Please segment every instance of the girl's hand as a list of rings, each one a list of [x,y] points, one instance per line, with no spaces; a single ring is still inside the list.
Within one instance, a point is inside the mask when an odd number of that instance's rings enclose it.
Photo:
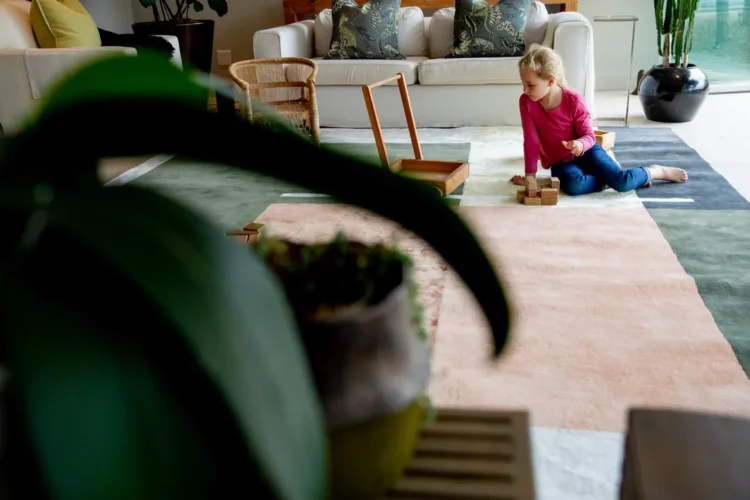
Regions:
[[[575,156],[581,156],[583,153],[583,143],[579,140],[575,140],[571,141],[562,141],[563,145]]]
[[[516,175],[511,178],[510,182],[516,185],[521,186],[526,186],[526,176]]]

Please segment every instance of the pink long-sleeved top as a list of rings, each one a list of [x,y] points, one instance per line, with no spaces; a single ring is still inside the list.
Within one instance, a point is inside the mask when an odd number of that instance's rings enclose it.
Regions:
[[[546,169],[559,162],[567,162],[573,159],[574,155],[563,145],[563,141],[580,140],[584,147],[584,152],[590,149],[596,142],[590,115],[585,100],[577,92],[563,87],[563,95],[561,104],[553,110],[547,110],[538,102],[534,102],[527,95],[522,94],[519,101],[524,140],[525,173],[529,175],[537,173],[538,162],[541,158],[542,167]]]

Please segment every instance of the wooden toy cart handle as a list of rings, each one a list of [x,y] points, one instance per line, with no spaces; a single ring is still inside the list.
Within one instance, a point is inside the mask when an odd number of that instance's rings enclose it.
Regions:
[[[381,162],[385,167],[390,168],[390,164],[387,151],[384,140],[380,123],[375,106],[372,90],[392,82],[397,81],[406,120],[415,157],[415,159],[419,160],[423,159],[421,148],[417,134],[417,130],[413,113],[403,73],[399,73],[394,76],[369,85],[362,86],[365,101],[376,144]]]

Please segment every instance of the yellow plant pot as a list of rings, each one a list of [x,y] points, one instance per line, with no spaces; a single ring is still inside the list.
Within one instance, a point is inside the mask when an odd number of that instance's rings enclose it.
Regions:
[[[425,410],[421,402],[417,400],[398,412],[365,422],[332,430],[328,434],[329,444],[330,500],[367,500],[380,498],[385,490],[396,483],[410,462],[417,444]]]

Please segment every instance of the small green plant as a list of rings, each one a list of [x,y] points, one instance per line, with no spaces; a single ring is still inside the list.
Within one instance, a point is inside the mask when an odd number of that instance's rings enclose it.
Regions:
[[[189,14],[191,9],[195,12],[202,12],[205,8],[202,2],[198,0],[176,0],[172,6],[168,0],[138,0],[143,7],[152,8],[155,21],[164,21],[180,23],[184,22],[189,19]],[[227,14],[228,10],[228,6],[226,0],[208,0],[208,7],[215,12],[220,18]]]
[[[663,67],[670,68],[670,56],[673,57],[675,67],[688,67],[688,55],[692,49],[695,16],[699,0],[654,0],[655,15],[657,32],[657,40],[659,55],[663,57]]]
[[[346,309],[376,304],[385,298],[404,279],[407,285],[415,326],[420,336],[426,340],[427,334],[424,323],[424,310],[418,296],[419,288],[414,278],[414,267],[412,259],[405,253],[396,248],[379,243],[371,245],[349,240],[340,231],[331,242],[316,244],[300,244],[272,237],[264,237],[259,240],[256,250],[282,282],[289,302],[298,318],[302,320],[314,320],[324,318]]]
[[[425,325],[424,308],[419,298],[419,288],[414,275],[414,263],[410,256],[396,247],[379,243],[369,245],[361,242],[348,239],[339,231],[330,242],[314,244],[302,244],[268,236],[261,237],[254,249],[281,281],[288,301],[298,321],[313,321],[330,317],[344,311],[377,304],[404,281],[407,287],[413,326],[421,340],[427,342],[429,336]],[[430,397],[424,393],[418,400],[423,409],[424,421],[432,421],[436,415]]]

